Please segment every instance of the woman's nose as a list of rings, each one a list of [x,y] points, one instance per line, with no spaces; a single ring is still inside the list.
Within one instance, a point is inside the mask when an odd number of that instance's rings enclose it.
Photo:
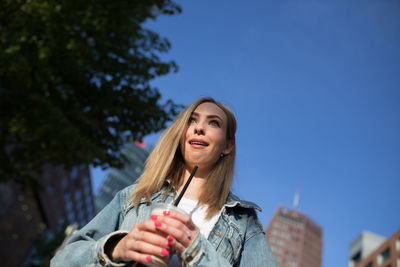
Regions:
[[[204,128],[202,124],[203,123],[197,123],[194,130],[195,134],[204,135],[205,133]]]

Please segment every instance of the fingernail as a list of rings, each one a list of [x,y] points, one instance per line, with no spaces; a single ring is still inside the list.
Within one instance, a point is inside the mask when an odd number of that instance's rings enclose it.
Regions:
[[[154,223],[156,227],[161,227],[162,223],[158,221],[155,221]]]
[[[168,249],[172,248],[172,247],[168,241],[166,245],[166,246]]]
[[[152,215],[150,216],[151,220],[155,221],[156,219],[157,221],[157,215]]]
[[[167,240],[168,238],[168,241],[172,242],[173,241],[173,237],[169,235],[168,234]]]
[[[146,260],[150,262],[151,260],[152,262],[152,258],[149,254],[147,257],[146,255]]]
[[[169,255],[169,253],[166,249],[162,249],[161,252],[162,255],[167,256]]]
[[[163,214],[168,216],[169,214],[170,216],[170,211],[166,211],[168,210],[164,211],[163,210]]]

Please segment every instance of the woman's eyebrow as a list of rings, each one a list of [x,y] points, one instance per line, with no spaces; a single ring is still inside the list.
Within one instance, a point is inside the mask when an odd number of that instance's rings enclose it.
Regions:
[[[222,119],[217,115],[208,115],[207,118],[211,119],[216,118],[222,121]]]
[[[217,118],[218,119],[222,121],[224,121],[217,115],[212,114],[210,115],[205,116],[209,119]],[[199,117],[200,115],[199,113],[195,112],[194,113],[193,111],[192,116]]]

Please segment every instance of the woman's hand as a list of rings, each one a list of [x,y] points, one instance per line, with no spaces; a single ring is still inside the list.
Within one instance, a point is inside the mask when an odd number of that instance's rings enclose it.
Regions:
[[[193,222],[190,216],[185,214],[180,213],[175,211],[163,211],[164,216],[152,216],[152,220],[154,220],[154,224],[157,228],[159,230],[166,234],[168,240],[176,252],[181,253],[188,247],[189,247],[198,234],[200,229],[196,226]]]
[[[147,220],[135,225],[128,234],[121,239],[119,241],[114,247],[110,253],[112,260],[116,262],[128,262],[133,261],[142,263],[146,265],[152,263],[152,255],[163,257],[168,257],[169,253],[168,250],[171,246],[165,234],[159,231],[152,220]]]

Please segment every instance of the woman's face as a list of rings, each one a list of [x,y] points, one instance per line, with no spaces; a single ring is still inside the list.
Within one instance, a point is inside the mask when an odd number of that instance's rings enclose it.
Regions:
[[[208,172],[223,154],[225,155],[231,152],[233,143],[226,140],[227,122],[227,117],[223,110],[213,103],[206,102],[199,105],[194,111],[189,119],[187,127],[183,133],[180,142],[180,147],[186,166],[191,169],[196,165],[198,166],[200,170]]]

